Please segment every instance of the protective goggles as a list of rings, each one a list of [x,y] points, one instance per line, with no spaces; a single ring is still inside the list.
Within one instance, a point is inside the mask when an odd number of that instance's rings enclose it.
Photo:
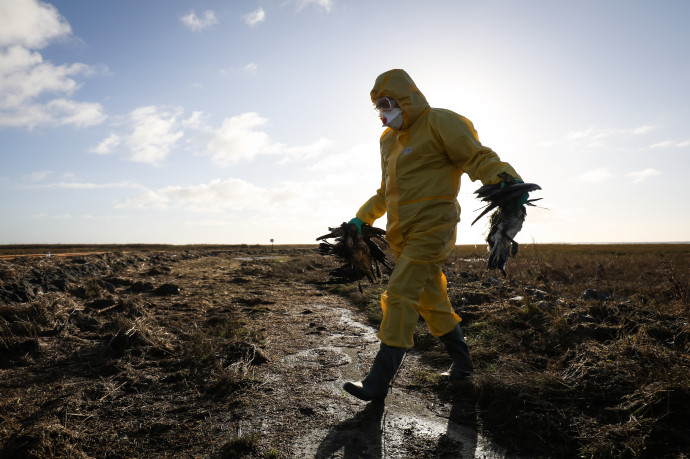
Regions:
[[[377,99],[374,108],[378,111],[383,111],[390,110],[398,106],[394,99],[390,97],[384,96]]]

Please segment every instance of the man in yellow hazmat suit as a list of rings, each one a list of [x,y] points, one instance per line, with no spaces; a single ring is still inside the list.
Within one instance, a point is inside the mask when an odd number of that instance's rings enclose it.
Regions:
[[[449,110],[430,107],[422,93],[404,70],[394,69],[379,75],[370,94],[386,129],[380,139],[382,179],[380,188],[360,209],[350,222],[360,227],[362,223],[372,224],[387,212],[386,238],[396,258],[396,264],[381,300],[383,316],[378,335],[381,345],[369,374],[362,381],[345,383],[344,390],[363,400],[383,399],[387,394],[389,385],[400,365],[406,350],[413,346],[413,336],[420,313],[432,332],[444,343],[453,361],[451,368],[445,375],[451,380],[461,380],[471,375],[473,366],[459,323],[461,319],[452,309],[446,290],[446,279],[441,269],[455,245],[457,224],[460,219],[460,209],[457,199],[462,174],[466,173],[473,182],[479,178],[484,185],[502,182],[498,175],[504,172],[516,179],[521,178],[508,163],[501,161],[496,153],[479,142],[477,133],[469,120]]]

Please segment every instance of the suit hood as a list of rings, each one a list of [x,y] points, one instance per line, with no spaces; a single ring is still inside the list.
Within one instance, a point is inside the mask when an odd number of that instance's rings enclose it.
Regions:
[[[387,96],[393,98],[402,109],[404,121],[401,129],[406,129],[415,122],[416,119],[430,107],[426,99],[409,75],[403,69],[393,69],[378,76],[374,86],[370,93],[371,99],[374,104],[381,97]]]

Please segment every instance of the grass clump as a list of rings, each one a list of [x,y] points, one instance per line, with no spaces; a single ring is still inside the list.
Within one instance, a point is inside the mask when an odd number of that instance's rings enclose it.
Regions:
[[[223,445],[219,457],[222,459],[248,458],[267,459],[273,459],[281,457],[280,452],[275,449],[263,450],[260,445],[261,436],[255,433],[250,435],[242,435],[232,438]]]
[[[477,407],[484,428],[514,450],[523,454],[576,457],[685,457],[690,451],[690,438],[680,433],[680,426],[690,425],[690,353],[688,293],[688,273],[690,269],[690,245],[557,246],[526,246],[508,265],[508,276],[498,282],[485,282],[493,273],[486,271],[486,260],[462,257],[460,249],[444,267],[450,286],[460,290],[452,296],[459,299],[464,291],[485,291],[495,300],[477,307],[462,301],[454,304],[457,313],[465,318],[462,324],[475,364],[475,384],[478,390]],[[519,302],[507,301],[517,296],[525,298]]]
[[[259,452],[259,437],[256,433],[252,435],[244,435],[233,438],[225,443],[222,447],[221,452],[221,459],[228,459],[248,457],[252,457]]]

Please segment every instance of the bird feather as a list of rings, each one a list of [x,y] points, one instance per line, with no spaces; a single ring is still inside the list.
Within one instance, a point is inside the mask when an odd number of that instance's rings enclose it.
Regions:
[[[361,235],[354,224],[344,222],[338,227],[329,228],[329,233],[317,238],[318,241],[322,241],[319,247],[320,253],[324,255],[333,255],[342,260],[344,264],[330,273],[332,277],[336,278],[343,282],[358,281],[366,277],[371,284],[381,277],[380,263],[390,272],[392,269],[388,261],[386,254],[383,249],[388,246],[384,238],[386,231],[367,224],[361,224]],[[328,239],[334,239],[334,243],[329,242]]]
[[[505,173],[504,183],[485,185],[476,190],[475,193],[486,205],[483,211],[472,223],[476,223],[480,218],[493,210],[489,220],[490,224],[489,234],[486,239],[490,255],[488,263],[489,269],[499,269],[505,277],[506,273],[505,268],[510,257],[518,254],[519,244],[513,239],[522,228],[526,215],[526,209],[525,205],[520,205],[519,201],[524,194],[541,189],[538,184],[517,182]],[[533,206],[533,202],[540,200],[541,198],[527,200],[525,204]]]

